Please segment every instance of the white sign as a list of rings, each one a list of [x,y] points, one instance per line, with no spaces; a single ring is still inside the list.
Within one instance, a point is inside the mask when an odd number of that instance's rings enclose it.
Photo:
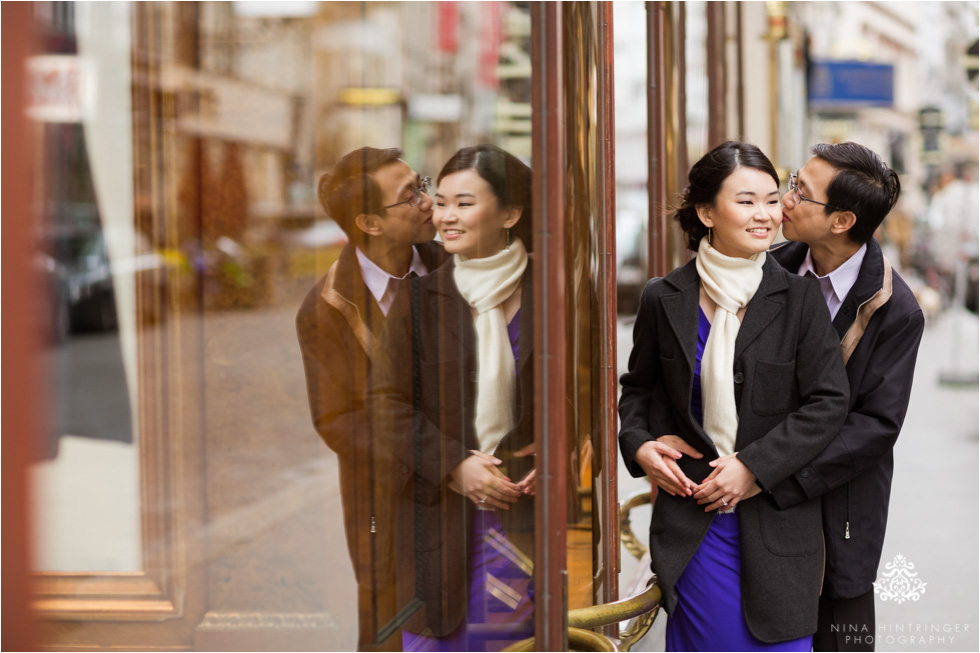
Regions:
[[[94,80],[92,70],[81,57],[74,55],[44,55],[29,58],[27,62],[29,95],[27,113],[28,117],[34,120],[46,122],[69,123],[81,122],[92,109],[94,100]]]

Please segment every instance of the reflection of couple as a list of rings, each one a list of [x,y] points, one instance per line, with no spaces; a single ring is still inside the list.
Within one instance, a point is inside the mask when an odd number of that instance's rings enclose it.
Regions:
[[[529,264],[531,180],[529,167],[496,146],[483,145],[461,149],[442,169],[434,201],[424,180],[400,159],[401,151],[363,148],[344,157],[320,185],[320,201],[351,239],[335,265],[308,295],[297,318],[313,418],[320,435],[339,455],[346,533],[359,587],[359,648],[464,650],[498,648],[533,633],[532,545],[534,487],[531,348],[533,339]],[[403,638],[385,636],[385,628],[403,608]],[[430,243],[438,229],[444,246]]]
[[[892,469],[891,450],[906,412],[923,317],[908,287],[890,267],[872,235],[899,196],[898,176],[864,147],[852,143],[814,147],[814,156],[791,180],[781,208],[776,170],[755,146],[731,142],[714,149],[693,166],[677,217],[696,258],[663,278],[650,281],[643,291],[620,406],[622,452],[633,475],[647,475],[664,491],[656,498],[650,531],[651,564],[666,598],[667,650],[873,650],[874,582],[882,545]],[[789,243],[767,252],[781,224]]]

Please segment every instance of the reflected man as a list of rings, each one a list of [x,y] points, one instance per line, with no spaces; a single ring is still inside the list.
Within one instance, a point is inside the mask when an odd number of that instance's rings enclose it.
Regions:
[[[343,156],[332,171],[320,178],[317,195],[328,215],[343,229],[349,240],[335,263],[308,293],[297,315],[297,332],[303,357],[313,425],[325,442],[338,455],[345,531],[358,585],[359,650],[397,650],[402,642],[395,636],[379,642],[379,630],[393,617],[394,587],[391,548],[390,510],[385,499],[391,493],[378,484],[386,482],[387,475],[382,470],[383,460],[375,446],[365,402],[366,383],[375,337],[381,332],[389,308],[400,286],[414,275],[422,276],[438,267],[445,258],[441,245],[431,242],[435,236],[428,182],[401,159],[402,150],[365,147]]]
[[[893,470],[893,450],[908,408],[917,353],[924,326],[924,316],[910,288],[890,266],[873,234],[900,197],[899,177],[875,153],[856,143],[813,146],[813,156],[790,180],[790,191],[784,195],[783,234],[789,241],[770,250],[774,258],[789,271],[817,278],[841,342],[850,388],[850,407],[844,426],[826,449],[792,477],[772,489],[772,497],[781,509],[822,495],[826,565],[814,651],[873,650],[876,635],[873,585],[882,551]]]

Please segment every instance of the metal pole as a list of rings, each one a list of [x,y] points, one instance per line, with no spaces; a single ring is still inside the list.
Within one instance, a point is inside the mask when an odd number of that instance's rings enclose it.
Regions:
[[[648,277],[665,276],[670,269],[667,257],[666,174],[666,80],[664,27],[665,23],[664,13],[666,9],[664,2],[647,2],[647,81],[648,187],[649,206],[648,221]]]
[[[535,628],[536,646],[543,651],[567,651],[566,523],[567,519],[567,437],[565,391],[567,385],[565,318],[566,314],[565,257],[565,125],[563,71],[562,3],[532,3],[533,120],[532,125],[532,155],[534,206],[534,305],[535,309],[534,360],[535,433],[538,479],[535,503],[535,571],[536,593]]]

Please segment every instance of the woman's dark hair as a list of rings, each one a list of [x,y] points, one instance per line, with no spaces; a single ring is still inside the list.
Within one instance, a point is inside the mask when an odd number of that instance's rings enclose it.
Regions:
[[[725,180],[738,168],[749,168],[768,173],[779,186],[778,175],[771,161],[757,146],[737,141],[729,141],[717,146],[702,157],[691,169],[688,176],[689,182],[680,197],[680,205],[675,212],[674,216],[687,237],[689,250],[696,251],[702,238],[708,234],[708,228],[702,223],[697,214],[697,206],[713,204]]]
[[[481,144],[460,149],[444,166],[437,177],[437,186],[447,175],[466,170],[473,170],[487,183],[503,208],[522,208],[521,217],[511,230],[512,237],[519,237],[527,250],[531,251],[532,243],[531,219],[532,215],[532,178],[531,169],[515,156],[497,146],[490,144]]]
[[[851,142],[835,144],[819,144],[812,147],[811,152],[831,165],[837,171],[827,188],[827,204],[832,205],[824,208],[825,214],[829,216],[838,208],[853,211],[857,221],[847,234],[852,241],[863,244],[870,241],[878,227],[897,202],[901,191],[898,174],[886,165],[880,156],[862,145]]]

